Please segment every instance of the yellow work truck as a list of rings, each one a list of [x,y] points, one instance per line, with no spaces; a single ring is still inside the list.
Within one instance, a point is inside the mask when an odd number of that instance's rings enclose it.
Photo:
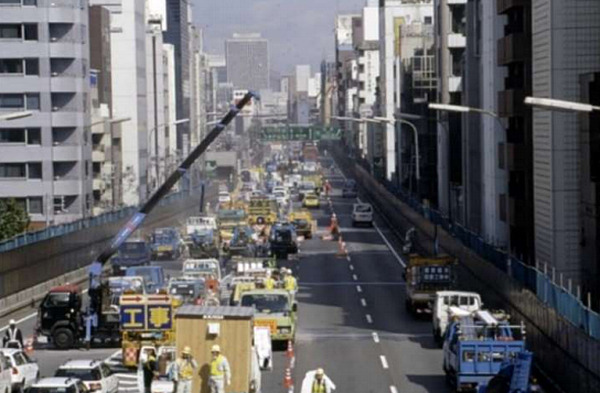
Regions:
[[[414,313],[421,311],[427,312],[431,310],[436,292],[441,291],[450,290],[454,288],[456,281],[456,269],[457,261],[454,257],[447,255],[441,255],[425,257],[417,254],[410,254],[404,275],[406,282],[406,296],[405,303],[407,311]]]

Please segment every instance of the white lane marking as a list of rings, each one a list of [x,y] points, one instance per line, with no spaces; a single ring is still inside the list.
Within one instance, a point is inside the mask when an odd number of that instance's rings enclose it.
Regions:
[[[379,343],[380,341],[380,339],[378,333],[374,332],[372,334],[373,340],[375,343]]]
[[[358,293],[362,293],[362,289],[360,285],[358,285],[357,284],[356,289]]]
[[[373,322],[372,318],[370,314],[366,314],[366,319],[369,324],[372,324]]]
[[[357,275],[355,274],[353,274],[352,277],[354,281],[357,281],[358,279]]]
[[[390,393],[398,393],[398,391],[396,387],[392,385],[391,387],[390,385]]]
[[[353,271],[354,270],[354,266],[353,265],[349,265],[349,269]]]
[[[349,256],[348,254],[346,258],[349,263],[351,260],[350,254]]]
[[[377,224],[374,221],[374,227],[379,234],[386,245],[391,252],[402,267],[405,268],[406,266],[405,262],[402,259],[394,249],[388,240],[379,228]]]
[[[384,369],[388,369],[389,367],[389,365],[385,356],[383,355],[381,355],[380,358],[382,365],[382,366]]]
[[[361,303],[363,307],[367,307],[367,303],[365,299],[363,298],[361,298]]]

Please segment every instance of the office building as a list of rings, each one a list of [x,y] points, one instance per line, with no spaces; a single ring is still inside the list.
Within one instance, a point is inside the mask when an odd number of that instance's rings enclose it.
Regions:
[[[256,90],[269,89],[270,75],[269,48],[268,41],[260,36],[260,34],[234,34],[233,38],[225,40],[225,52],[228,82],[232,83],[235,89]]]
[[[4,3],[0,25],[0,115],[28,111],[29,116],[11,120],[0,120],[0,141],[2,148],[0,159],[0,198],[14,198],[24,206],[30,216],[33,228],[63,223],[90,216],[92,212],[92,184],[91,161],[92,150],[89,129],[90,122],[89,103],[89,72],[88,11],[87,1],[74,8],[70,3],[26,2]]]

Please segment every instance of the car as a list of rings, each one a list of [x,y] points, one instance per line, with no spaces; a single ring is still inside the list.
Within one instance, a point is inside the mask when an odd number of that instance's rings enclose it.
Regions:
[[[83,381],[77,378],[65,377],[50,377],[48,378],[44,378],[33,384],[27,393],[89,393],[90,391]]]
[[[320,206],[320,201],[318,197],[314,194],[313,193],[309,193],[304,196],[302,204],[304,208],[319,208]]]
[[[152,257],[155,261],[162,257],[169,259],[179,259],[183,251],[184,245],[179,232],[176,228],[168,227],[166,228],[158,228],[154,230],[150,237],[150,244],[152,252]]]
[[[12,378],[11,374],[12,372],[8,358],[2,353],[0,353],[0,393],[11,393],[12,389]]]
[[[373,208],[371,204],[365,203],[354,203],[351,218],[352,216],[352,225],[356,226],[359,224],[366,224],[372,227],[373,223]]]
[[[356,182],[353,180],[347,180],[344,185],[342,189],[342,197],[345,198],[357,198],[358,196],[358,188]]]
[[[279,205],[287,205],[289,201],[289,197],[286,191],[284,190],[274,190],[273,193],[273,197],[274,195],[275,199]]]
[[[29,358],[27,354],[22,349],[10,349],[6,348],[0,350],[7,360],[11,370],[12,388],[12,393],[21,392],[28,388],[39,379],[40,374],[37,362]]]
[[[55,377],[60,377],[78,379],[83,382],[90,392],[103,393],[117,393],[118,389],[118,378],[112,371],[108,365],[98,360],[70,360],[58,368],[55,373]]]
[[[298,252],[297,235],[296,230],[291,223],[284,223],[280,222],[272,225],[269,237],[269,242],[271,255],[275,256],[276,258],[287,259],[288,254],[297,254]]]
[[[145,290],[147,294],[152,294],[156,293],[161,289],[165,287],[167,283],[166,282],[163,268],[160,266],[144,266],[140,267],[132,267],[127,269],[125,273],[125,277],[137,276],[144,278]]]
[[[218,195],[218,202],[221,203],[230,203],[231,201],[231,197],[229,192],[225,191],[220,191]]]

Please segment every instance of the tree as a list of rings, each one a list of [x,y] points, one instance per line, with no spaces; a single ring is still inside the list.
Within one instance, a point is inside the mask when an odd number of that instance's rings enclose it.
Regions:
[[[9,199],[0,199],[0,241],[8,239],[25,232],[30,222],[29,216],[27,213],[26,209],[13,198]]]

